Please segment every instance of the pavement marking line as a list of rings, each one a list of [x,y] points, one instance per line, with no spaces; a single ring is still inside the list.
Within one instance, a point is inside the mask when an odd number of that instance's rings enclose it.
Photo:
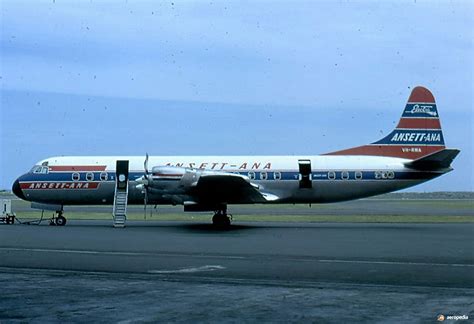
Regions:
[[[74,250],[70,250],[33,248],[10,248],[0,247],[0,251],[8,251],[12,252],[16,251],[21,252],[37,252],[52,253],[79,254],[102,255],[112,255],[135,256],[150,256],[173,257],[203,258],[226,259],[232,260],[233,259],[241,260],[252,259],[248,256],[211,255],[195,254],[169,253],[139,252],[109,251]],[[290,261],[309,262],[332,263],[365,264],[396,265],[425,266],[438,266],[461,267],[474,267],[474,264],[444,263],[415,262],[391,261],[361,260],[326,259],[309,258],[305,257],[299,258],[292,257],[288,257],[284,259]],[[272,255],[267,255],[266,258],[272,258]]]
[[[199,267],[184,268],[173,270],[151,270],[147,271],[147,273],[154,274],[169,274],[186,273],[205,272],[212,271],[221,270],[225,269],[225,267],[218,265],[207,265]]]
[[[202,255],[178,253],[170,253],[148,252],[136,252],[114,251],[103,251],[81,250],[55,249],[29,248],[8,248],[0,247],[0,251],[23,252],[40,252],[51,253],[80,254],[103,255],[112,255],[135,256],[151,256],[149,255],[158,256],[176,256],[198,258],[213,258],[236,259],[247,259],[247,257],[239,256],[230,256],[208,255]]]
[[[371,264],[375,264],[398,265],[406,265],[437,266],[442,266],[465,267],[474,267],[474,264],[467,264],[445,263],[434,263],[416,262],[412,262],[390,261],[384,261],[354,260],[322,259],[318,259],[317,262],[328,263],[348,263]]]
[[[0,248],[0,251],[7,251],[32,252],[36,252],[59,253],[82,254],[94,254],[98,255],[102,254],[121,255],[146,255],[150,253],[140,252],[125,252],[103,251],[80,250],[66,250],[52,249],[30,248]]]

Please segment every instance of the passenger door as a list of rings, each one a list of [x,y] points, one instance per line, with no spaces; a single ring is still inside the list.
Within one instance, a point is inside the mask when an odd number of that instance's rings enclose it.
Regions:
[[[308,189],[312,188],[312,182],[311,165],[311,161],[309,160],[298,160],[299,168],[299,187],[302,189]]]

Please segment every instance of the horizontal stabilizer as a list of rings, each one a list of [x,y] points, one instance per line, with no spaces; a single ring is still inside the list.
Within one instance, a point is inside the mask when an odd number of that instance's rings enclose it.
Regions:
[[[414,169],[431,170],[443,169],[450,168],[450,166],[453,161],[460,152],[460,150],[456,149],[443,149],[443,150],[436,152],[418,159],[405,163],[406,166]]]

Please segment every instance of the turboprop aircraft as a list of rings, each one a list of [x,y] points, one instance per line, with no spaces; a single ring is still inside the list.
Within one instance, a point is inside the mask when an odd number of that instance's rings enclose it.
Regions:
[[[21,176],[14,182],[12,190],[20,198],[41,206],[45,209],[49,206],[58,213],[52,220],[57,226],[67,223],[62,211],[64,205],[114,204],[113,215],[125,217],[127,204],[184,205],[184,211],[214,211],[213,223],[222,226],[228,226],[231,220],[227,212],[227,206],[233,204],[329,203],[355,199],[386,193],[410,187],[435,178],[452,170],[451,163],[460,151],[446,148],[434,97],[430,91],[423,87],[416,87],[412,91],[398,124],[392,132],[383,138],[370,144],[320,155],[282,156],[147,156],[65,156],[48,158],[38,162],[29,172]]]

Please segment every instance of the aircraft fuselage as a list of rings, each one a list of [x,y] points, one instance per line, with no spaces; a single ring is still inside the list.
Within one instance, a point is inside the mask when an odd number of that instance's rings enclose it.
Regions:
[[[408,168],[403,164],[410,160],[400,158],[365,156],[322,156],[195,156],[191,157],[179,156],[151,156],[149,160],[150,165],[179,167],[191,170],[211,170],[216,172],[233,173],[248,177],[251,182],[259,186],[259,189],[272,194],[279,198],[262,203],[322,203],[342,201],[361,198],[398,190],[413,186],[436,177],[444,173],[437,171],[421,171]],[[130,164],[128,204],[143,204],[144,196],[143,190],[138,187],[136,180],[144,175],[143,163],[144,157],[140,156],[100,157],[53,157],[38,162],[37,167],[17,179],[20,193],[26,200],[43,203],[67,205],[112,204],[114,199],[115,177],[115,164],[117,160],[128,160]],[[180,182],[163,180],[162,190],[151,192],[148,198],[149,204],[181,204],[190,199],[185,192],[177,192]],[[302,175],[299,168],[299,161],[311,161],[310,186],[301,188]],[[253,203],[253,201],[240,201],[224,203]]]

